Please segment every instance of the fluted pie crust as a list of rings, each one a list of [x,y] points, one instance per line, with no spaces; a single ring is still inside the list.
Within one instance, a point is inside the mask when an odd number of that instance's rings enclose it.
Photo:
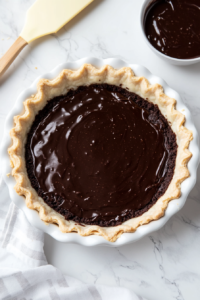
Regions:
[[[85,64],[79,69],[74,71],[70,70],[64,70],[53,80],[42,79],[38,82],[37,89],[37,93],[29,98],[24,102],[24,111],[19,115],[14,117],[14,126],[10,132],[12,142],[12,146],[8,148],[12,170],[12,174],[16,181],[15,190],[17,194],[24,197],[27,207],[37,211],[40,217],[45,223],[58,225],[60,230],[65,233],[76,232],[81,236],[96,235],[102,236],[110,242],[114,242],[125,232],[133,232],[141,225],[146,224],[163,216],[168,205],[169,201],[180,197],[181,193],[181,182],[190,176],[187,165],[192,155],[188,149],[190,141],[193,139],[193,133],[184,127],[185,119],[184,115],[176,110],[176,100],[171,98],[164,94],[163,89],[159,84],[150,85],[147,79],[143,77],[136,77],[131,69],[126,67],[117,70],[108,65],[106,65],[99,69],[89,64]],[[25,158],[25,146],[28,133],[37,113],[46,105],[48,100],[52,99],[57,96],[64,95],[71,89],[75,89],[81,86],[93,84],[104,83],[119,86],[125,88],[152,103],[157,104],[161,112],[167,119],[173,131],[176,135],[178,148],[174,173],[173,178],[166,191],[149,210],[142,215],[138,217],[130,219],[120,225],[111,227],[102,227],[95,225],[86,225],[82,226],[71,220],[67,220],[60,214],[48,206],[32,187],[27,174]]]

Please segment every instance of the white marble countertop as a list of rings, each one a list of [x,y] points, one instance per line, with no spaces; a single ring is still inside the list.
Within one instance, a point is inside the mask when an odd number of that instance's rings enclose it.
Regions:
[[[164,228],[133,244],[117,248],[98,247],[88,248],[76,245],[60,243],[45,235],[45,252],[49,262],[67,274],[75,277],[87,283],[93,283],[123,286],[134,290],[139,295],[143,296],[150,300],[167,300],[171,299],[182,300],[200,300],[200,260],[199,256],[200,242],[200,173],[199,173],[197,185],[190,194],[185,207],[167,223]],[[152,53],[145,43],[140,33],[139,18],[139,13],[142,0],[96,0],[56,34],[42,38],[26,47],[7,72],[0,80],[0,141],[2,137],[3,126],[6,115],[14,103],[16,98],[22,90],[28,87],[37,76],[49,71],[59,64],[71,60],[75,60],[87,56],[93,56],[101,58],[115,57],[146,66],[152,73],[161,77],[174,89],[180,93],[191,111],[197,127],[200,133],[200,107],[199,86],[200,64],[186,67],[172,66],[163,61]],[[25,12],[35,0],[0,0],[0,58],[19,35],[24,23]]]

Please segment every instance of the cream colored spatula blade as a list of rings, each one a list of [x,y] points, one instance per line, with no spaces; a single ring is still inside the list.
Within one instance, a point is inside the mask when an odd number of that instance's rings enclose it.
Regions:
[[[45,35],[51,34],[56,32],[74,17],[82,10],[94,0],[37,0],[31,7],[27,12],[25,25],[20,36],[0,60],[0,76],[5,72],[10,65],[20,52],[27,44],[36,39]]]
[[[29,43],[34,40],[42,36],[56,32],[68,22],[82,10],[94,0],[37,0],[27,12],[26,21],[24,28],[20,36]]]

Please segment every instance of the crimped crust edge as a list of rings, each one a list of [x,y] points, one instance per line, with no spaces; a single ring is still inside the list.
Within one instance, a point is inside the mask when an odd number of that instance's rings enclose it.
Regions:
[[[107,240],[111,242],[115,241],[125,232],[133,232],[140,226],[161,218],[164,214],[169,202],[180,197],[181,193],[181,182],[190,176],[187,164],[193,154],[188,150],[191,139],[193,139],[193,135],[191,131],[184,127],[185,119],[184,115],[176,110],[176,100],[164,94],[163,89],[159,84],[150,85],[147,79],[143,77],[136,77],[130,67],[125,67],[117,70],[108,65],[106,65],[99,69],[89,64],[85,64],[79,69],[74,71],[70,70],[63,70],[54,80],[41,79],[37,85],[37,93],[24,102],[24,111],[19,115],[14,117],[14,126],[10,132],[12,143],[8,150],[12,169],[12,175],[16,179],[15,191],[25,198],[25,202],[28,208],[38,211],[40,217],[45,223],[58,225],[60,230],[65,233],[76,232],[81,236],[96,235],[102,236]],[[176,135],[178,145],[176,163],[173,178],[166,191],[149,210],[140,216],[129,220],[117,226],[111,227],[102,227],[95,225],[80,225],[73,221],[68,221],[61,215],[48,206],[32,187],[26,171],[25,160],[25,149],[26,137],[37,113],[46,105],[47,101],[62,94],[66,94],[71,89],[75,89],[79,86],[84,85],[94,84],[105,83],[119,86],[137,94],[146,100],[158,105],[161,112],[166,118],[171,125],[172,129]]]

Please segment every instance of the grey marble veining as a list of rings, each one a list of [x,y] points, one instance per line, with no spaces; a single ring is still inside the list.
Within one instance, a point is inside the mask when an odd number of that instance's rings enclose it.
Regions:
[[[199,256],[200,240],[200,172],[198,170],[198,177],[196,185],[190,194],[184,208],[169,221],[164,228],[152,234],[133,244],[117,248],[98,247],[86,248],[81,246],[58,243],[50,237],[45,236],[45,252],[49,262],[61,269],[67,274],[75,277],[87,283],[93,283],[124,286],[131,289],[150,300],[200,300],[200,260]],[[189,108],[200,133],[200,103],[199,88],[200,64],[186,67],[180,67],[169,65],[153,54],[146,45],[140,33],[139,20],[139,13],[142,0],[95,0],[91,5],[57,33],[37,40],[25,48],[0,81],[0,140],[2,136],[2,130],[5,118],[20,92],[31,84],[39,75],[49,71],[59,64],[71,60],[75,60],[87,56],[93,56],[101,58],[115,57],[120,58],[132,63],[136,63],[146,66],[152,73],[161,77],[173,88],[181,94],[185,103]],[[0,0],[0,55],[1,57],[18,36],[24,24],[25,12],[35,0]]]

